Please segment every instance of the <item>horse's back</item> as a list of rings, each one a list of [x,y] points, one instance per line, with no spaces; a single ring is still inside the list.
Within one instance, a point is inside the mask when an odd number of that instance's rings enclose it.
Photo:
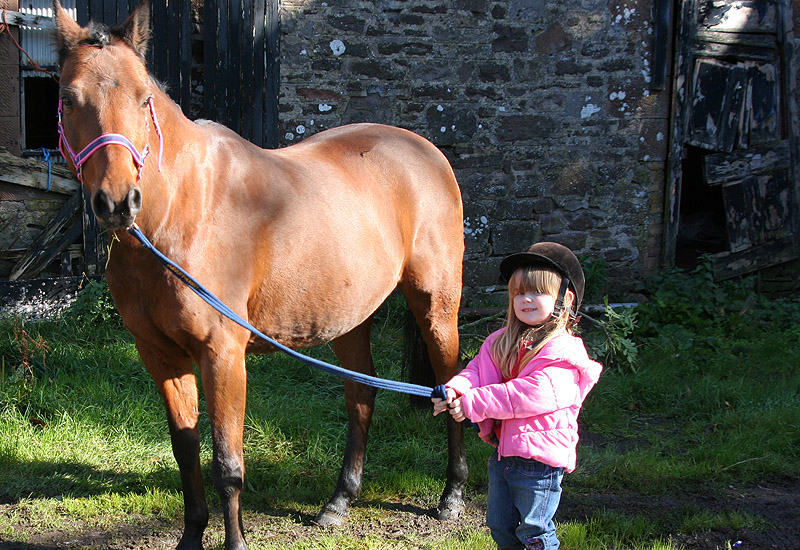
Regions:
[[[460,204],[460,193],[451,167],[444,154],[429,141],[413,132],[401,128],[373,123],[355,123],[323,131],[297,144],[281,150],[292,156],[296,155],[308,161],[309,157],[315,159],[321,164],[342,169],[349,174],[356,174],[363,170],[373,170],[375,181],[396,191],[400,190],[433,193],[440,195],[444,199]],[[358,185],[358,181],[351,181],[353,185]]]
[[[321,132],[298,144],[283,150],[290,156],[296,156],[306,165],[312,164],[315,175],[306,182],[315,192],[327,195],[333,207],[339,199],[341,207],[353,218],[364,215],[374,226],[372,230],[387,237],[396,231],[403,242],[397,244],[410,251],[421,237],[455,250],[459,262],[463,253],[463,214],[460,190],[451,166],[442,152],[427,139],[402,128],[372,123],[356,123]]]

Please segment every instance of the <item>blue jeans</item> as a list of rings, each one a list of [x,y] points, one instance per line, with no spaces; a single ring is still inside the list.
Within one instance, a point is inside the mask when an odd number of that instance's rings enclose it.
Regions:
[[[487,524],[499,549],[556,550],[560,544],[557,538],[553,518],[559,504],[561,495],[561,485],[564,469],[552,467],[532,459],[526,459],[518,457],[502,457],[499,461],[496,450],[490,458],[488,467],[489,481],[487,515]]]

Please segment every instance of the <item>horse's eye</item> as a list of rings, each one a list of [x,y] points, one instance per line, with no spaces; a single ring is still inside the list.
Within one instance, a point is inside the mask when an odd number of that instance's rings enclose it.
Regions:
[[[67,107],[71,107],[73,105],[72,101],[69,97],[63,96],[62,98],[61,96],[62,105]]]

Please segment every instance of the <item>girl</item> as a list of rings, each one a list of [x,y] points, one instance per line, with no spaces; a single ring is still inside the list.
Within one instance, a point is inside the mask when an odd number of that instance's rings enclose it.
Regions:
[[[509,303],[505,326],[489,336],[476,356],[463,371],[446,384],[447,400],[433,399],[435,416],[447,409],[456,421],[470,420],[479,424],[479,437],[496,447],[489,463],[487,523],[499,549],[522,549],[551,550],[559,547],[553,518],[560,500],[562,473],[575,470],[578,435],[577,417],[584,399],[599,377],[602,366],[588,357],[582,340],[570,332],[583,296],[585,280],[579,261],[568,248],[556,243],[543,242],[532,245],[527,251],[506,257],[500,264],[501,275],[508,283]]]

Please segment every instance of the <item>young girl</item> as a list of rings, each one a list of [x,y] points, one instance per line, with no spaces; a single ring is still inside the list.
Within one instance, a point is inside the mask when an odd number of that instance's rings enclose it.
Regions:
[[[447,400],[434,399],[434,416],[446,410],[459,422],[468,419],[479,424],[479,437],[497,448],[489,462],[487,524],[499,549],[517,548],[551,550],[559,547],[553,518],[560,500],[562,473],[575,470],[578,435],[577,417],[584,399],[599,378],[602,366],[588,357],[582,340],[570,332],[583,296],[585,280],[579,261],[568,248],[556,243],[543,242],[532,245],[527,251],[506,257],[500,264],[501,274],[508,283],[509,303],[505,326],[489,336],[476,356],[463,371],[446,384]]]

